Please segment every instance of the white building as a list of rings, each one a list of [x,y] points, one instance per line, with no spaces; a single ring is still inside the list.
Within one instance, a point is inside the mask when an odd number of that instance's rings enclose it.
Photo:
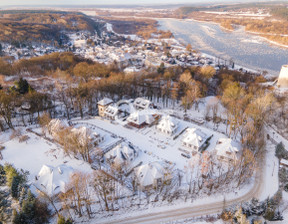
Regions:
[[[58,195],[60,193],[66,193],[69,188],[68,184],[72,175],[73,175],[73,168],[65,165],[64,164],[57,167],[53,167],[48,165],[43,165],[39,173],[36,178],[36,182],[35,180],[34,185],[39,191],[46,193],[50,197]]]
[[[98,104],[98,110],[99,116],[104,117],[105,115],[105,111],[107,107],[113,103],[113,100],[109,98],[105,98],[107,97],[104,98],[96,104]]]
[[[280,73],[279,76],[277,84],[280,88],[281,87],[288,88],[288,65],[283,65]]]
[[[145,125],[149,125],[153,123],[155,120],[151,112],[149,111],[141,110],[143,111],[138,111],[131,113],[127,119],[128,124],[135,127],[140,128],[144,127]]]
[[[190,149],[190,150],[198,152],[204,144],[205,143],[207,139],[207,135],[200,130],[195,128],[188,128],[186,131],[182,140],[182,145],[185,147]]]
[[[146,109],[151,108],[152,105],[150,101],[146,99],[142,98],[136,98],[133,104],[134,108],[138,110],[142,110]]]
[[[118,166],[129,166],[134,160],[138,155],[138,154],[135,148],[131,145],[125,142],[122,142],[114,148],[105,154],[105,159],[112,164],[114,164]]]
[[[178,127],[179,121],[178,121],[170,116],[168,114],[167,116],[163,116],[161,120],[157,126],[156,129],[161,132],[169,135],[173,135],[176,131]]]
[[[146,164],[135,168],[135,173],[138,183],[142,189],[149,189],[153,187],[157,187],[167,181],[170,181],[172,178],[171,174],[158,162],[151,162],[153,163]]]
[[[111,105],[110,105],[105,109],[104,113],[104,117],[110,120],[115,120],[119,110],[117,106]]]
[[[228,162],[233,162],[237,161],[238,157],[238,154],[239,150],[236,142],[229,138],[221,138],[217,141],[215,149],[217,158],[218,160]]]

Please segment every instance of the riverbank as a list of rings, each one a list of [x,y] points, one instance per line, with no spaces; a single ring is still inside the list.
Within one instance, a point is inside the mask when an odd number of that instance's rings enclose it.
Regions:
[[[261,36],[251,34],[241,29],[237,29],[233,31],[227,31],[220,27],[218,23],[203,21],[199,21],[192,19],[158,19],[159,29],[169,30],[173,33],[175,38],[182,43],[186,44],[190,43],[194,49],[197,49],[198,51],[217,58],[219,57],[224,58],[227,60],[231,60],[241,67],[261,73],[266,70],[270,75],[274,77],[278,76],[280,70],[282,65],[287,63],[288,49],[276,43],[272,43]]]

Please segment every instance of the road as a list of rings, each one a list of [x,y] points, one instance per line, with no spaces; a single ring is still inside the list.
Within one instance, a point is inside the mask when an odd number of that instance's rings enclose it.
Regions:
[[[243,195],[233,199],[224,201],[210,203],[208,202],[204,204],[192,206],[188,206],[183,208],[177,209],[171,209],[160,212],[143,212],[146,214],[138,215],[133,215],[132,213],[130,217],[120,218],[116,216],[116,217],[112,219],[98,222],[96,223],[118,224],[122,223],[129,224],[141,223],[142,224],[165,223],[185,219],[207,215],[219,213],[223,210],[223,207],[227,207],[237,203],[248,201],[255,197],[257,198],[261,192],[261,185],[263,177],[263,172],[257,172],[257,176],[253,186],[250,191]]]
[[[234,204],[240,204],[238,203],[249,201],[253,198],[259,198],[263,190],[263,181],[266,163],[266,152],[259,163],[262,167],[258,167],[255,177],[255,180],[252,188],[246,194],[235,197],[229,200],[224,200],[216,202],[209,203],[209,201],[200,205],[193,205],[181,208],[173,209],[173,208],[165,210],[166,211],[157,212],[157,207],[155,212],[149,212],[145,211],[141,214],[127,214],[127,216],[122,218],[118,216],[112,217],[108,220],[98,220],[97,223],[106,224],[119,224],[123,223],[128,224],[134,224],[138,223],[145,224],[173,223],[173,221],[186,219],[196,217],[215,214],[220,213],[224,207],[228,207]]]

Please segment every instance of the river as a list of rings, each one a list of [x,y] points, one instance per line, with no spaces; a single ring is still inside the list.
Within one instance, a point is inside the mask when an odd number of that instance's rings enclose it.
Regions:
[[[281,66],[288,63],[288,48],[281,47],[273,45],[266,41],[261,37],[247,33],[241,27],[232,32],[222,29],[218,24],[202,22],[191,20],[163,19],[158,20],[160,27],[158,28],[165,30],[170,30],[174,35],[177,40],[186,44],[190,43],[194,49],[196,49],[203,53],[227,59],[231,59],[238,65],[259,71],[267,71],[272,75],[278,75],[280,71]]]

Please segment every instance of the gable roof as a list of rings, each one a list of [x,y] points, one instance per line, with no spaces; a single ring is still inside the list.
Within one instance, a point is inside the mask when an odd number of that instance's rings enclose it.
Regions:
[[[235,142],[230,138],[219,138],[216,145],[215,149],[218,156],[230,157],[232,158],[239,150],[237,146],[237,143]],[[231,153],[231,155],[228,154]]]
[[[128,122],[135,124],[140,125],[144,123],[151,124],[154,120],[153,116],[152,115],[152,111],[148,110],[143,110],[141,111],[136,111],[130,114],[130,115],[127,119]]]
[[[162,165],[158,162],[154,162],[140,166],[136,169],[136,175],[138,179],[140,185],[145,187],[146,186],[153,185],[155,180],[160,179],[158,178],[164,179],[166,171],[165,170]]]
[[[190,144],[194,146],[201,147],[206,140],[207,139],[207,135],[200,130],[195,128],[188,128],[186,131],[185,135],[182,141],[183,142],[187,143],[185,144]]]
[[[105,154],[105,158],[109,160],[109,159],[116,163],[121,165],[122,164],[127,161],[132,161],[136,157],[136,153],[137,153],[133,146],[125,142],[123,142],[121,143],[112,149],[112,150]]]
[[[98,105],[105,106],[110,104],[113,103],[113,100],[109,98],[105,98],[107,97],[103,98],[102,100],[98,101]]]
[[[107,115],[115,117],[116,116],[118,112],[118,108],[117,107],[113,105],[109,105],[105,110],[104,114],[107,116]]]
[[[151,102],[149,100],[142,98],[138,97],[140,98],[136,98],[133,104],[135,108],[148,109],[150,106]]]
[[[175,131],[177,129],[178,125],[179,122],[173,118],[169,115],[163,117],[162,118],[158,125],[157,124],[157,128],[167,131],[171,132],[171,133]]]
[[[36,188],[46,193],[50,196],[52,196],[56,195],[61,192],[65,193],[67,190],[67,185],[73,173],[73,168],[65,165],[64,164],[57,167],[55,167],[47,165],[43,165],[37,177],[37,179],[34,184]]]

